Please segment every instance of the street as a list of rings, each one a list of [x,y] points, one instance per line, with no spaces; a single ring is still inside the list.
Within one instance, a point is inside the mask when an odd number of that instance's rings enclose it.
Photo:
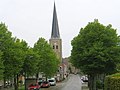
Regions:
[[[52,86],[49,88],[43,88],[40,90],[81,90],[81,81],[79,75],[75,75],[73,74],[69,76],[69,79],[59,83],[58,82],[56,86]]]
[[[42,88],[39,90],[82,90],[81,87],[82,85],[81,80],[79,75],[78,75],[70,74],[72,75],[68,75],[70,76],[64,80],[65,81],[59,82],[55,85],[57,86],[51,86],[48,88]],[[14,90],[11,88],[12,89],[8,88],[10,89],[6,88],[5,88],[2,90]]]

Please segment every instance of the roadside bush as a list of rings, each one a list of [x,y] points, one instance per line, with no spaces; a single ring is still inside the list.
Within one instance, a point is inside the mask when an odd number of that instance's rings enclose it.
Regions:
[[[97,80],[96,83],[97,90],[98,89],[102,89],[104,85],[102,81],[101,80]]]
[[[115,73],[117,74],[110,75],[105,78],[105,90],[120,90],[120,73]]]

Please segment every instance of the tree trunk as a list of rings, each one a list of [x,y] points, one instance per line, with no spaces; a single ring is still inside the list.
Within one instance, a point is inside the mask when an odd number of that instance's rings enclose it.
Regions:
[[[92,75],[90,75],[89,80],[89,90],[92,90],[92,84],[93,80],[92,82],[93,78],[92,80]]]
[[[15,74],[14,77],[14,89],[17,90],[18,90],[17,82],[17,78]]]
[[[93,78],[93,90],[94,90],[98,89],[96,87],[96,77],[98,76],[94,75]]]
[[[90,75],[88,75],[88,87],[90,87]]]
[[[37,72],[36,77],[36,84],[38,82],[39,78],[39,74]]]
[[[46,77],[46,82],[47,80],[47,75]]]
[[[19,86],[19,75],[17,73],[17,90]]]
[[[26,72],[24,76],[25,78],[25,84],[24,82],[25,86],[25,90],[27,90],[26,83],[26,76],[27,78]]]
[[[89,90],[96,90],[96,76],[97,75],[94,74],[90,75],[90,76],[89,80],[90,78],[89,83]]]
[[[103,83],[102,81],[103,85],[103,88],[102,89],[104,90],[104,86],[105,78],[106,74],[103,74]]]
[[[6,87],[6,78],[4,76],[4,87]]]

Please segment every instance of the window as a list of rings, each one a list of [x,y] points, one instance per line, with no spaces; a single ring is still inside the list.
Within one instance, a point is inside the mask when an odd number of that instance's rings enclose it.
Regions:
[[[56,45],[56,49],[58,49],[58,45]]]
[[[54,45],[53,44],[53,49],[55,49]]]

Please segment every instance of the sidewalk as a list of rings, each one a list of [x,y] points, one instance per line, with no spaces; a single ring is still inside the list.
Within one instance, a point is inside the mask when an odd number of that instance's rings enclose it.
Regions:
[[[8,87],[10,86],[6,87],[3,87],[3,85],[0,89],[1,90],[14,90],[14,87]]]
[[[82,90],[89,90],[88,85],[88,83],[84,83],[83,81],[82,86]]]

